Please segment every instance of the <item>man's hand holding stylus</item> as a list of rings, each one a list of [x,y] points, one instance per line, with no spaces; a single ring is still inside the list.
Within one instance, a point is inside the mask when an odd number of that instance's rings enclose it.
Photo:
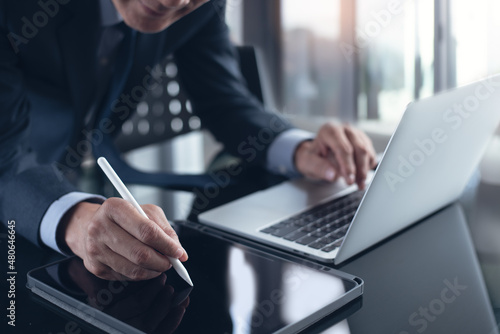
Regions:
[[[188,258],[187,253],[183,249],[175,232],[168,222],[162,209],[154,205],[141,205],[142,208],[150,219],[145,218],[135,209],[133,205],[120,198],[109,198],[102,205],[84,202],[78,204],[66,214],[62,225],[64,241],[71,251],[82,259],[86,268],[95,275],[101,278],[111,280],[143,280],[155,277],[172,267],[167,255],[185,262]]]

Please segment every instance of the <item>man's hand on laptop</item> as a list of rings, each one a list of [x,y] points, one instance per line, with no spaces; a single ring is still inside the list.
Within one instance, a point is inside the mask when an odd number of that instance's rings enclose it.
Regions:
[[[183,249],[175,232],[168,222],[162,209],[154,205],[140,205],[150,219],[144,217],[128,202],[119,198],[109,198],[102,205],[84,202],[78,204],[66,214],[62,225],[64,240],[71,251],[82,259],[86,268],[95,275],[101,278],[111,280],[144,280],[156,277],[171,267],[167,255],[185,262],[188,258],[187,253]]]
[[[360,189],[364,189],[368,171],[376,166],[376,154],[371,141],[362,131],[349,125],[343,125],[331,122],[323,125],[320,129],[315,139],[311,141],[305,141],[298,146],[294,156],[296,168],[304,175],[309,178],[318,179],[335,182],[339,177],[343,177],[348,185],[356,183]]]

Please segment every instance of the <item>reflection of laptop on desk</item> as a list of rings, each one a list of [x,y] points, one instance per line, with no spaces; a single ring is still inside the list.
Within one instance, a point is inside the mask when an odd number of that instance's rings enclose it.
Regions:
[[[358,192],[354,186],[348,187],[340,182],[335,184],[319,184],[304,180],[290,181],[240,199],[203,213],[199,217],[200,222],[226,231],[325,261],[340,263],[388,237],[458,198],[462,192],[479,161],[489,140],[500,120],[500,76],[494,76],[487,79],[425,99],[409,104],[391,140],[366,192]]]

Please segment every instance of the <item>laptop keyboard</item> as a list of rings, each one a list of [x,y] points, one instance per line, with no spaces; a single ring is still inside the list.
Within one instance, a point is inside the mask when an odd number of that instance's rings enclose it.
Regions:
[[[340,246],[345,235],[364,194],[364,190],[359,190],[344,196],[324,203],[306,211],[265,228],[259,231],[261,232],[291,241],[314,249],[318,249],[325,252],[329,252]]]

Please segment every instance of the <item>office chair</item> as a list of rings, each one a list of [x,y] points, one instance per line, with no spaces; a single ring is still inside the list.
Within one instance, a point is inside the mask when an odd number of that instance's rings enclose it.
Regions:
[[[197,188],[202,188],[212,180],[208,174],[192,174],[150,173],[139,171],[123,160],[122,154],[141,147],[162,142],[187,133],[201,129],[202,125],[199,118],[193,115],[190,102],[177,77],[177,69],[173,57],[168,57],[160,66],[163,70],[162,84],[148,94],[143,101],[139,103],[133,116],[123,124],[121,131],[114,139],[115,150],[108,152],[107,158],[125,183],[157,186],[165,189],[174,190],[192,191]],[[256,53],[253,46],[242,46],[236,48],[242,74],[251,93],[259,100],[264,103]]]

